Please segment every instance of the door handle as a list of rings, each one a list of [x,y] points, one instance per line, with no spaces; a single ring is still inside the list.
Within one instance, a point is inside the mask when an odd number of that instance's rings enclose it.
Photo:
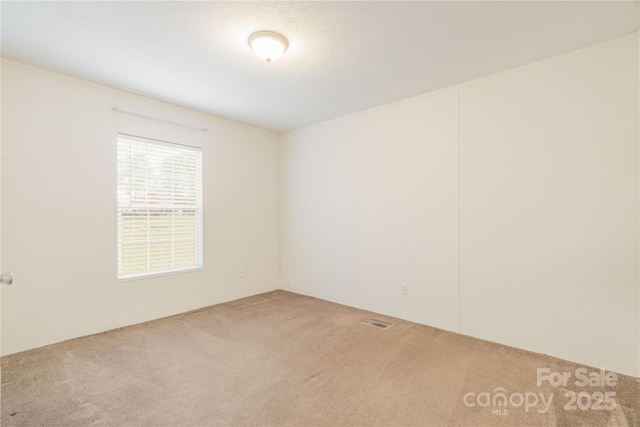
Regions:
[[[11,273],[7,273],[0,275],[0,283],[3,284],[11,285],[13,280],[13,273],[9,272]]]

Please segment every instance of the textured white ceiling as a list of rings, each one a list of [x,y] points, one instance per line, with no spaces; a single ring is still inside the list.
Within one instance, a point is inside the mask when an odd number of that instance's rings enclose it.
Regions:
[[[1,1],[2,56],[22,62],[182,105],[240,122],[275,131],[290,130],[459,83],[638,31],[638,1],[504,2],[363,2],[15,2]],[[286,36],[291,46],[282,58],[271,64],[262,63],[247,46],[248,35],[259,30],[274,30]]]

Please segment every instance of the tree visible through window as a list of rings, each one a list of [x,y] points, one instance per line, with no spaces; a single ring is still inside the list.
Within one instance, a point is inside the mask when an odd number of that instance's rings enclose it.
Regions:
[[[118,260],[118,275],[119,279],[155,274],[202,268],[202,149],[143,138],[119,134],[117,145]]]

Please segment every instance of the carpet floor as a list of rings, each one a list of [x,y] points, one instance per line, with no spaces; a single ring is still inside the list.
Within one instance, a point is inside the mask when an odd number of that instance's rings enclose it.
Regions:
[[[72,340],[1,358],[1,421],[4,426],[557,426],[640,426],[640,380],[627,376],[601,373],[599,369],[480,340],[405,321],[283,291],[276,291],[128,327]],[[393,325],[385,330],[360,323],[369,317]],[[562,372],[571,375],[563,385]],[[583,376],[591,382],[583,385]]]

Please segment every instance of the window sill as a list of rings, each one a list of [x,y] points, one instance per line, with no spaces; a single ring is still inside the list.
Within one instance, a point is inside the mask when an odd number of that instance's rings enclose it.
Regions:
[[[127,276],[120,278],[118,278],[117,282],[126,282],[158,278],[158,277],[176,275],[186,273],[199,272],[204,271],[204,268],[200,266],[201,267],[193,267],[187,268],[180,270],[170,271],[164,272],[152,273],[141,275]]]

